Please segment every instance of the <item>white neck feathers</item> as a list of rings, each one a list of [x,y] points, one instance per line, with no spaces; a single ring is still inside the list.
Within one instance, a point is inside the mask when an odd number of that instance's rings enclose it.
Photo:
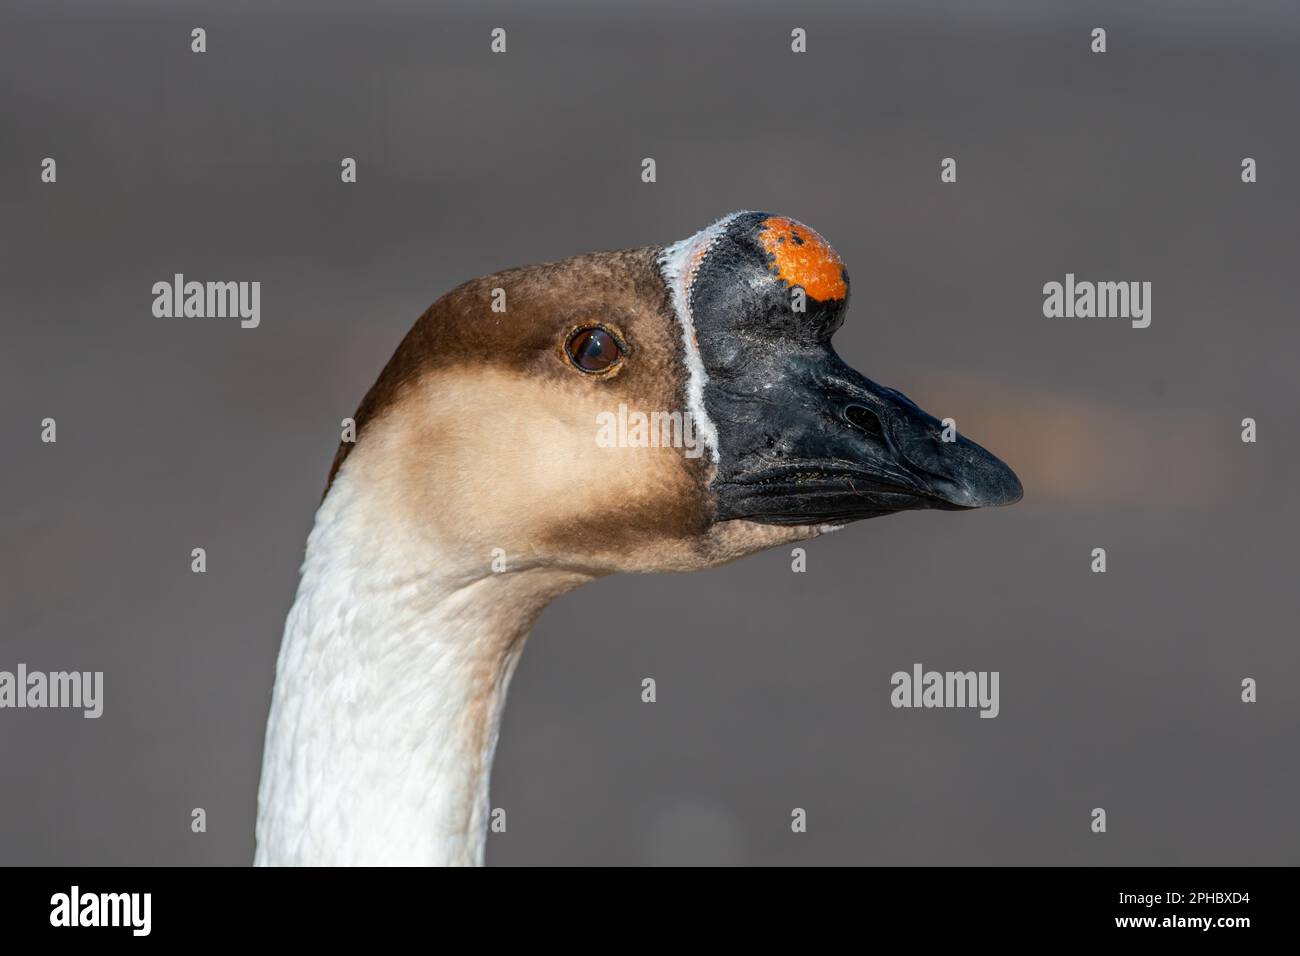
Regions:
[[[286,623],[268,726],[259,796],[256,863],[260,865],[481,865],[489,813],[488,779],[507,687],[534,618],[551,598],[581,582],[572,576],[542,570],[492,574],[489,555],[482,555],[475,572],[465,560],[437,552],[382,517],[345,466],[319,509],[309,540],[297,596]]]

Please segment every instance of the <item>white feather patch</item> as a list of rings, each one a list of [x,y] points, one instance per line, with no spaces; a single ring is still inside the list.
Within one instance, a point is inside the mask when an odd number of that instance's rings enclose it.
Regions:
[[[708,379],[699,351],[690,304],[690,292],[699,266],[711,247],[722,235],[727,224],[743,212],[736,212],[723,217],[691,237],[668,246],[661,255],[659,262],[661,273],[670,291],[675,312],[681,326],[688,374],[686,398],[689,412],[714,464],[719,460],[717,430],[704,405],[704,389]]]

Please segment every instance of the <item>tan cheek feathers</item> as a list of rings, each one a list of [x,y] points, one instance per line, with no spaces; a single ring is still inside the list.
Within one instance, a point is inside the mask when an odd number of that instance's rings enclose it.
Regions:
[[[664,562],[676,568],[693,561],[709,526],[709,505],[700,474],[702,459],[689,460],[680,447],[601,447],[597,441],[600,416],[636,399],[614,388],[594,388],[588,381],[538,380],[519,374],[484,369],[462,372],[443,370],[413,389],[370,429],[349,462],[365,483],[385,485],[382,498],[397,524],[437,539],[443,551],[453,548],[489,555],[497,548],[521,562],[589,561],[608,570],[654,570]]]

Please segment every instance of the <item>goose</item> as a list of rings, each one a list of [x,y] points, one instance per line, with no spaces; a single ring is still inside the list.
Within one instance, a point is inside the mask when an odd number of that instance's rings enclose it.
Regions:
[[[490,812],[488,782],[507,689],[534,621],[553,598],[615,572],[679,572],[703,569],[865,519],[912,509],[960,510],[1013,503],[1023,492],[1011,468],[964,436],[944,435],[941,423],[896,390],[874,383],[844,363],[829,342],[845,318],[850,282],[841,258],[819,234],[796,220],[764,212],[736,212],[676,244],[599,253],[505,271],[466,282],[436,301],[415,323],[358,407],[355,440],[339,444],[306,547],[299,586],[284,628],[266,732],[256,827],[257,865],[483,865]],[[680,413],[694,427],[704,453],[692,455],[676,443],[600,445],[594,440],[600,416],[620,407]]]

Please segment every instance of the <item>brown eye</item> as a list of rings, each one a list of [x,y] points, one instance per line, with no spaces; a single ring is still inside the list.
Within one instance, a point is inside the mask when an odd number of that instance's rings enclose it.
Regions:
[[[623,352],[618,341],[610,331],[599,327],[590,327],[578,330],[570,336],[566,345],[566,351],[572,363],[585,372],[596,373],[608,370],[621,360]]]

